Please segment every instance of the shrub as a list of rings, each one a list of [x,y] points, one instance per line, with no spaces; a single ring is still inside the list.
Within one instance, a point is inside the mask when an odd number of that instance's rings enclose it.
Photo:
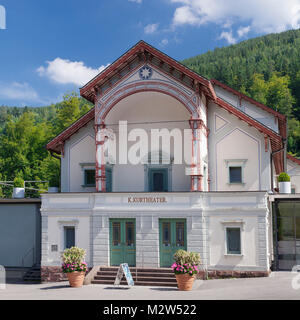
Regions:
[[[53,175],[49,180],[49,187],[59,187],[59,176],[55,175]]]
[[[183,264],[197,265],[201,264],[200,254],[195,252],[189,252],[181,249],[177,251],[176,252],[174,255],[174,259],[177,264],[178,264],[185,265]]]
[[[66,273],[77,271],[81,272],[81,271],[85,272],[87,269],[87,265],[85,261],[84,263],[85,254],[86,256],[86,251],[83,249],[76,247],[72,247],[68,249],[65,249],[62,255],[62,262],[63,260],[62,266],[62,270],[65,274]]]
[[[16,177],[14,180],[14,187],[17,188],[24,188],[24,180],[20,177]]]
[[[290,177],[287,173],[283,172],[279,174],[278,178],[278,182],[290,182]]]
[[[191,277],[199,272],[198,266],[201,264],[200,254],[195,252],[190,252],[183,250],[178,250],[174,255],[174,259],[175,261],[172,266],[171,266],[174,273],[177,274],[189,274]]]

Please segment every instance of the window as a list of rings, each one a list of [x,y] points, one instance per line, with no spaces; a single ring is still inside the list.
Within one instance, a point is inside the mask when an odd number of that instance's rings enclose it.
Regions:
[[[149,176],[148,180],[149,182],[149,191],[152,192],[167,192],[168,190],[168,170],[167,168],[163,168],[159,169],[150,168],[148,172]]]
[[[228,184],[238,184],[245,185],[245,181],[244,180],[245,174],[247,159],[226,159],[225,161],[226,167],[228,170]]]
[[[233,166],[229,167],[229,183],[242,183],[242,167],[240,166]]]
[[[70,248],[74,246],[75,246],[75,227],[73,226],[65,226],[64,229],[64,248]]]
[[[291,189],[291,194],[296,194],[296,190],[295,186],[292,186]]]
[[[226,230],[226,236],[227,250],[227,254],[241,254],[241,232],[240,228],[236,227],[235,228],[231,227],[227,227]]]
[[[84,187],[94,187],[96,186],[95,181],[95,169],[85,169],[84,172]],[[106,169],[106,191],[108,192],[112,192],[112,168],[108,167]]]
[[[85,186],[89,186],[94,187],[95,185],[95,170],[93,169],[87,169],[85,170],[84,171],[84,182]]]

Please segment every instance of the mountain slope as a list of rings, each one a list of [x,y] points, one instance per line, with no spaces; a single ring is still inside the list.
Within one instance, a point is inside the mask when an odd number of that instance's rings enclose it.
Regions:
[[[279,111],[287,116],[289,120],[289,131],[288,150],[296,155],[300,156],[300,30],[292,30],[277,34],[272,34],[244,41],[240,43],[226,47],[221,48],[181,61],[187,66],[202,75],[210,79],[214,78]]]

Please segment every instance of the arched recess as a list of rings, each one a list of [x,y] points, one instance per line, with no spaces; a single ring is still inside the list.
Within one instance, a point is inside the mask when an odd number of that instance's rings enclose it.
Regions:
[[[95,113],[96,145],[97,150],[96,155],[96,186],[98,191],[105,191],[105,164],[101,159],[103,141],[99,140],[101,136],[100,132],[105,128],[105,121],[108,114],[118,103],[127,97],[138,93],[149,92],[157,92],[171,97],[179,101],[182,106],[184,106],[189,113],[191,118],[198,122],[201,121],[198,107],[200,98],[198,94],[191,92],[189,93],[173,83],[154,80],[156,81],[138,81],[130,84],[124,85],[114,91],[111,95],[107,94],[102,97],[98,97],[95,103]],[[200,157],[197,157],[200,144],[196,136],[196,129],[193,121],[193,140],[191,153],[195,159],[199,159],[199,163],[195,163],[198,161],[193,161],[193,167],[200,168]],[[198,173],[194,170],[191,176],[191,191],[201,191],[201,182]]]
[[[136,93],[145,92],[157,92],[165,94],[170,96],[174,98],[180,102],[189,112],[192,118],[198,119],[199,115],[197,106],[198,98],[195,94],[189,96],[179,87],[172,84],[161,81],[140,81],[132,84],[126,85],[121,87],[105,100],[100,98],[98,98],[95,104],[95,123],[98,124],[105,123],[105,119],[110,110],[119,102],[123,99],[127,97]]]

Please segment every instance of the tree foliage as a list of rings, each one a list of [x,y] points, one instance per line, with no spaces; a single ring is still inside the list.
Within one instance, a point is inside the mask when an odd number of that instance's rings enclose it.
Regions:
[[[27,181],[49,181],[40,183],[27,183],[26,187],[35,189],[46,190],[49,184],[58,185],[60,172],[60,161],[49,154],[45,147],[47,143],[63,130],[85,113],[92,107],[90,103],[73,93],[65,95],[61,103],[47,107],[39,108],[18,108],[0,107],[0,181],[13,181],[15,177],[19,177]],[[0,194],[10,198],[12,192],[12,188],[7,186],[1,186]],[[28,190],[26,192],[26,196],[36,197],[39,196],[39,192]]]
[[[300,156],[300,30],[292,30],[277,34],[272,34],[244,41],[238,44],[222,48],[217,48],[204,54],[184,60],[183,63],[201,75],[210,79],[214,78],[218,80],[287,116],[289,132],[288,141],[288,151],[297,156]]]
[[[183,63],[203,76],[216,79],[286,115],[288,119],[289,134],[288,139],[288,151],[296,156],[300,156],[300,30],[293,30],[278,34],[273,34],[249,40],[227,47],[217,49],[183,61]],[[13,181],[16,176],[28,181],[34,180],[45,181],[50,181],[53,186],[59,181],[60,161],[49,154],[45,147],[47,143],[90,109],[92,105],[73,92],[64,96],[62,102],[45,107],[34,108],[28,107],[21,108],[0,106],[0,180]],[[0,185],[0,196],[11,196],[12,188]],[[48,182],[37,184],[26,184],[26,186],[43,190],[48,187]],[[37,192],[26,191],[27,196],[38,196]]]

